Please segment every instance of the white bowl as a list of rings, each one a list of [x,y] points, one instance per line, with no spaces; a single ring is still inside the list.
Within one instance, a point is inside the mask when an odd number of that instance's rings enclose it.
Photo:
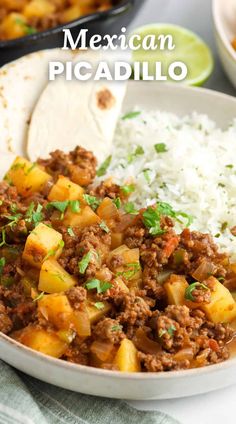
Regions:
[[[215,30],[216,41],[218,48],[219,53],[223,67],[228,77],[234,86],[236,87],[236,52],[232,46],[231,42],[236,36],[236,0],[213,0],[213,14]]]
[[[234,357],[223,363],[193,370],[155,373],[123,373],[103,370],[70,363],[49,357],[28,348],[0,333],[0,358],[12,366],[32,376],[52,384],[68,389],[88,394],[116,398],[138,400],[175,398],[194,395],[218,389],[235,383],[236,361]],[[131,81],[128,85],[128,91],[124,103],[123,113],[130,111],[136,105],[147,110],[158,109],[182,115],[194,112],[208,114],[211,119],[215,120],[218,126],[226,128],[235,117],[236,107],[236,98],[219,93],[204,89],[192,88],[171,84],[161,84]]]

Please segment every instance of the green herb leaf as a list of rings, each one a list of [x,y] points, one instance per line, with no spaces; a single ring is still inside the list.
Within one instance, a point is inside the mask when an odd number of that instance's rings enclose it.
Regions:
[[[0,244],[0,247],[4,246],[6,243],[7,245],[6,240],[6,230],[3,228],[1,231],[1,240],[2,240]]]
[[[224,166],[229,169],[233,169],[234,166],[231,164],[226,165]]]
[[[129,184],[131,185],[125,185],[120,187],[120,188],[125,195],[127,196],[134,192],[135,190],[135,185],[133,184]]]
[[[69,203],[71,209],[73,213],[79,213],[80,211],[80,201],[78,200],[70,200]]]
[[[4,257],[0,258],[0,275],[2,275],[4,267],[6,263],[6,261]]]
[[[154,145],[155,151],[158,153],[163,153],[168,151],[165,143],[158,143]]]
[[[85,284],[85,287],[89,290],[96,289],[98,294],[106,292],[108,289],[112,287],[112,284],[110,283],[101,281],[97,279],[93,279],[91,280]]]
[[[118,331],[122,331],[123,327],[120,325],[115,325],[111,327],[111,331],[113,332]]]
[[[126,114],[122,117],[122,120],[126,120],[135,118],[139,116],[140,114],[141,116],[141,112],[139,111],[134,111],[130,112]]]
[[[68,227],[67,229],[67,233],[72,237],[76,236],[75,235],[74,231],[73,231],[72,227]]]
[[[89,194],[84,194],[83,197],[87,204],[95,211],[101,203],[101,200],[94,196],[88,195]]]
[[[138,214],[138,210],[135,207],[133,202],[126,202],[128,203],[124,204],[124,209],[127,214],[136,215]]]
[[[83,256],[82,260],[78,263],[79,271],[82,274],[84,274],[90,262],[92,255],[91,251],[88,252],[88,253]]]
[[[110,231],[109,227],[108,227],[104,221],[102,221],[99,225],[101,229],[105,231],[107,233],[111,232]]]
[[[125,278],[127,280],[129,280],[133,278],[141,268],[140,263],[138,262],[134,263],[129,263],[125,265],[125,270],[123,272],[119,272],[115,275],[117,276],[121,276]]]
[[[104,308],[105,306],[103,302],[97,302],[93,305],[99,310],[105,309]]]
[[[100,177],[105,175],[107,171],[108,167],[109,168],[112,158],[112,157],[110,154],[106,159],[101,165],[98,169],[97,172],[97,176]]]
[[[160,223],[161,217],[160,213],[157,208],[157,207],[154,208],[149,206],[143,214],[143,222],[147,229],[148,228],[149,229],[149,233],[154,236],[161,235],[165,233],[165,231],[161,228],[161,224]]]
[[[201,288],[205,290],[208,290],[208,288],[205,284],[198,282],[196,282],[191,284],[186,288],[185,293],[185,298],[186,300],[195,301],[195,297],[192,294],[193,291],[197,288]]]
[[[26,222],[33,223],[34,223],[35,226],[39,223],[44,219],[44,216],[42,212],[43,206],[40,204],[37,205],[36,210],[34,210],[35,206],[34,202],[32,202],[29,207],[26,213]]]
[[[150,169],[144,169],[143,172],[145,180],[146,178],[147,183],[150,183],[151,182],[150,175],[149,173]]]
[[[135,151],[129,154],[127,160],[129,164],[133,162],[137,157],[142,155],[144,154],[144,150],[142,146],[140,145],[138,145],[135,150]]]
[[[45,293],[46,292],[42,292],[35,298],[34,298],[33,302],[39,301],[40,300],[44,297]]]
[[[165,329],[161,329],[158,334],[158,336],[161,338],[164,336],[162,335],[169,334],[172,339],[174,335],[175,330],[176,332],[176,327],[173,325],[171,325],[167,330]]]
[[[119,209],[121,208],[121,201],[120,197],[116,197],[118,198],[113,199],[113,202],[118,210]]]
[[[62,213],[64,213],[66,210],[69,204],[69,201],[67,200],[65,201],[53,201],[48,203],[46,207],[47,209],[54,208]]]

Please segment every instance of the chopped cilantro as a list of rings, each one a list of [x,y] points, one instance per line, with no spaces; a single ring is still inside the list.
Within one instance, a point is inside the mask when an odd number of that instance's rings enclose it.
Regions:
[[[97,279],[93,279],[91,280],[85,284],[85,287],[89,290],[91,290],[96,289],[98,294],[106,292],[108,289],[112,287],[112,284],[107,282],[101,281]]]
[[[129,184],[131,185],[125,185],[120,187],[122,192],[127,196],[134,192],[135,190],[135,185],[133,184]]]
[[[201,288],[205,290],[208,290],[208,288],[205,284],[198,282],[196,282],[191,284],[186,288],[185,293],[185,299],[191,301],[195,302],[195,298],[192,294],[193,291],[197,288]]]
[[[32,202],[29,207],[26,213],[26,222],[29,222],[34,224],[35,226],[39,223],[44,219],[44,216],[42,212],[43,206],[40,204],[37,205],[36,210],[34,202]]]
[[[67,229],[67,233],[72,237],[76,236],[75,235],[74,231],[73,231],[72,227],[68,227]]]
[[[229,169],[233,169],[234,166],[231,164],[226,165],[224,166]]]
[[[165,143],[158,143],[154,145],[155,151],[158,153],[163,153],[168,151]]]
[[[101,200],[94,196],[88,195],[89,194],[84,194],[83,197],[87,204],[95,211],[97,209],[101,202]]]
[[[6,263],[6,261],[4,257],[0,258],[0,275],[2,275],[4,267]]]
[[[175,330],[176,332],[176,327],[174,325],[170,325],[170,326],[167,330],[165,329],[161,329],[158,334],[158,335],[161,339],[163,336],[163,335],[168,334],[169,334],[169,335],[172,339],[174,335]]]
[[[67,200],[65,201],[53,201],[48,203],[46,207],[47,209],[54,208],[61,212],[63,214],[64,214],[69,204],[69,201]]]
[[[101,229],[105,231],[107,233],[111,232],[110,231],[109,227],[108,227],[104,221],[102,221],[99,225]]]
[[[150,207],[149,206],[143,214],[143,222],[145,226],[149,229],[149,233],[154,236],[163,234],[166,231],[162,230],[160,222],[161,217],[159,212],[157,208]]]
[[[73,213],[79,213],[80,211],[80,204],[79,200],[70,200],[69,203],[71,209]]]
[[[85,254],[80,262],[78,263],[79,271],[82,274],[84,274],[90,262],[92,255],[91,251],[89,251],[89,252]]]
[[[33,302],[35,302],[41,300],[44,296],[45,292],[41,292],[38,296],[34,298]]]
[[[3,228],[1,231],[1,240],[2,240],[0,244],[0,247],[4,246],[6,243],[7,245],[6,240],[6,230]]]
[[[131,119],[138,117],[141,113],[140,111],[134,111],[130,112],[126,114],[122,117],[122,120],[126,120]]]
[[[100,177],[105,175],[107,171],[108,167],[109,168],[112,158],[112,157],[110,154],[106,159],[100,166],[97,171],[97,176]]]
[[[139,262],[135,262],[137,263],[129,263],[125,265],[125,270],[116,274],[117,276],[121,276],[125,278],[127,280],[129,280],[133,278],[141,268]]]
[[[103,302],[97,302],[93,305],[99,310],[105,309],[104,308],[105,306]]]
[[[167,203],[163,202],[159,202],[155,207],[148,207],[147,209],[143,214],[143,221],[145,225],[149,230],[150,234],[155,235],[160,235],[164,232],[161,228],[160,224],[161,218],[161,216],[168,216],[175,219],[179,222],[182,223],[182,221],[178,218],[181,217],[187,220],[186,227],[190,226],[193,221],[193,216],[192,216],[180,211],[174,211],[172,207]]]
[[[122,208],[121,207],[121,201],[120,197],[116,197],[118,198],[113,199],[113,202],[117,208],[118,209]]]
[[[149,183],[151,182],[149,171],[150,173],[150,169],[144,169],[143,171],[144,177],[148,184]]]
[[[144,154],[144,150],[142,146],[138,145],[135,150],[135,151],[129,154],[127,160],[129,164],[133,162],[135,158],[139,156]]]
[[[228,222],[224,222],[224,224],[223,222],[221,226],[221,230],[223,233],[226,229],[228,225]]]
[[[127,214],[136,215],[138,214],[138,212],[136,208],[135,207],[133,202],[128,202],[124,205],[124,209]]]
[[[118,331],[122,331],[123,327],[120,325],[114,325],[111,327],[111,331],[113,332]]]

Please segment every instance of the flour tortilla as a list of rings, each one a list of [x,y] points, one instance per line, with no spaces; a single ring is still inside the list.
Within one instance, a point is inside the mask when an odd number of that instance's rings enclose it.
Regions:
[[[47,157],[52,150],[59,149],[67,152],[74,149],[77,145],[81,145],[88,150],[92,150],[101,162],[110,152],[117,122],[121,109],[126,90],[126,83],[116,82],[96,82],[92,79],[86,82],[82,82],[77,80],[67,81],[63,76],[49,83],[41,95],[33,112],[29,130],[27,149],[28,155],[31,161],[35,161],[39,157]],[[79,60],[90,62],[95,70],[99,60],[108,61],[109,57],[97,52],[88,51],[79,53],[74,62]]]
[[[6,65],[0,69],[0,151],[7,153],[13,153],[26,156],[26,142],[28,127],[32,112],[39,97],[42,91],[48,83],[48,65],[49,61],[56,60],[65,61],[70,59],[76,55],[70,51],[63,51],[59,49],[53,49],[32,53]]]

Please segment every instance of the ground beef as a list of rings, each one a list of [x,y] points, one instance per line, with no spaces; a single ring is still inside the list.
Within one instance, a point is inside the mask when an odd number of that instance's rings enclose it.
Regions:
[[[111,237],[110,233],[106,233],[102,230],[100,226],[97,224],[86,228],[76,233],[75,237],[68,237],[67,230],[63,229],[63,237],[65,244],[62,254],[58,262],[70,273],[74,275],[80,275],[78,264],[82,259],[87,252],[92,252],[92,258],[85,271],[84,276],[87,277],[91,277],[95,275],[96,271],[100,269],[103,261],[104,261],[110,249],[111,241]]]
[[[118,318],[121,323],[127,323],[131,325],[135,325],[140,326],[144,325],[148,319],[152,314],[150,308],[144,299],[131,293],[127,293],[123,295],[121,308],[121,312]]]
[[[67,291],[66,294],[72,306],[75,310],[79,310],[85,301],[87,297],[87,292],[85,288],[81,287],[73,287]]]
[[[119,321],[109,318],[104,318],[106,319],[102,319],[94,328],[93,331],[93,335],[95,339],[97,338],[99,339],[108,341],[112,343],[112,344],[116,344],[120,343],[123,338],[125,338],[125,335],[122,330],[122,326],[120,325]]]
[[[182,268],[190,274],[191,274],[196,270],[203,260],[209,259],[212,264],[213,262],[215,269],[213,273],[215,276],[224,277],[227,273],[226,269],[224,265],[227,260],[227,255],[219,252],[218,248],[209,234],[203,234],[199,232],[195,231],[190,231],[189,229],[185,229],[180,236],[180,242],[179,247],[183,248],[187,251],[187,256],[182,264],[181,263],[178,267],[180,273]]]
[[[74,182],[82,186],[87,186],[92,183],[96,175],[96,168],[97,162],[92,152],[87,151],[81,147],[76,147],[74,150],[67,154],[59,150],[57,150],[51,154],[49,159],[45,160],[42,159],[38,160],[38,164],[44,167],[48,173],[50,173],[56,180],[59,175],[63,175],[68,177]]]
[[[13,324],[12,321],[8,315],[8,313],[3,303],[3,302],[0,301],[0,331],[4,333],[4,334],[8,334],[12,329],[13,328]]]
[[[103,199],[106,197],[110,197],[108,198],[114,199],[118,197],[122,198],[122,192],[119,185],[113,183],[112,181],[108,180],[104,182],[102,182],[96,187],[91,189],[89,194],[93,196],[99,197],[99,198]]]

